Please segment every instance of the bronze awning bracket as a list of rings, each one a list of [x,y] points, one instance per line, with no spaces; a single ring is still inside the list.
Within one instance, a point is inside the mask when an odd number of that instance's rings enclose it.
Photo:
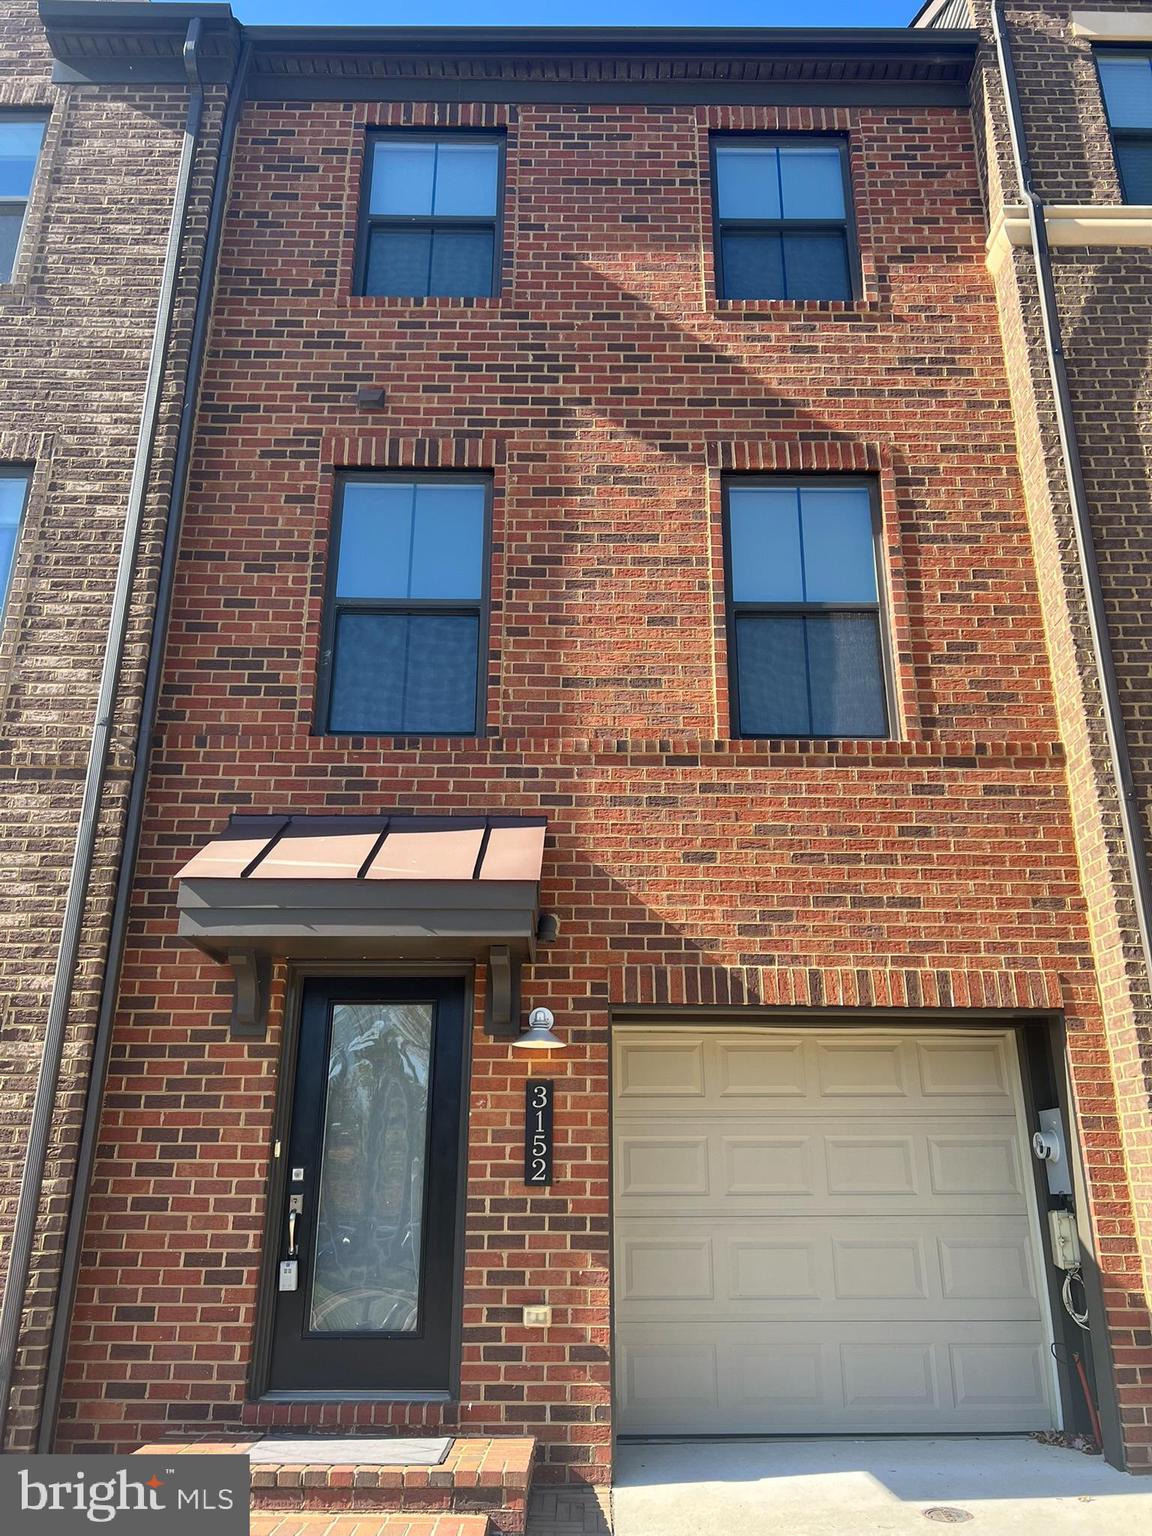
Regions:
[[[516,1037],[520,1032],[520,995],[521,957],[505,945],[493,945],[489,951],[488,986],[486,1005],[485,1032],[489,1037],[507,1039]]]
[[[233,973],[234,993],[229,1028],[231,1038],[260,1039],[266,1038],[272,963],[270,956],[251,949],[228,950],[227,962]]]

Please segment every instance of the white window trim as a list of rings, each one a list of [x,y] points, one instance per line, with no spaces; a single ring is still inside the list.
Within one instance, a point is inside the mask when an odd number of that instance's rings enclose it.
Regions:
[[[1152,14],[1146,10],[1128,12],[1073,11],[1071,15],[1072,31],[1073,36],[1095,42],[1117,43],[1122,42],[1152,43]]]
[[[1117,205],[1049,205],[1045,211],[1049,244],[1054,247],[1152,247],[1152,205],[1121,204]],[[1031,233],[1026,206],[1022,204],[1005,205],[994,222],[986,243],[988,269],[995,274],[1013,248],[1031,248]]]

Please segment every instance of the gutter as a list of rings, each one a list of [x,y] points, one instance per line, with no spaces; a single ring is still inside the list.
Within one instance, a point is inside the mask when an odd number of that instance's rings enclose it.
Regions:
[[[37,1452],[50,1452],[54,1441],[79,1271],[92,1175],[97,1151],[103,1102],[152,753],[199,398],[235,142],[252,49],[244,33],[222,124],[217,166],[206,230],[200,282],[191,333],[170,493],[123,838],[82,1126],[66,1229],[37,1436]]]
[[[1034,185],[1012,48],[1001,0],[992,0],[991,19],[1002,85],[1008,108],[1008,124],[1019,192],[1025,206],[1034,254],[1041,321],[1066,485],[1073,518],[1074,537],[1085,592],[1092,651],[1104,709],[1104,724],[1112,771],[1119,793],[1121,828],[1133,887],[1140,941],[1146,973],[1152,978],[1152,886],[1143,838],[1143,822],[1135,790],[1091,522],[1077,429],[1075,424],[1052,265],[1047,210]],[[1115,1465],[1125,1466],[1112,1401],[1102,1404],[1107,1410],[1105,1457]],[[1097,1316],[1104,1316],[1097,1276],[1093,1272],[1089,1299]],[[1110,1353],[1105,1329],[1093,1334],[1103,1352]]]
[[[929,64],[947,60],[972,61],[979,43],[979,32],[970,28],[849,27],[489,26],[388,26],[263,25],[243,28],[256,49],[318,53],[429,53],[535,57],[571,53],[610,56],[659,52],[680,55],[835,57],[856,56],[917,59]],[[228,3],[153,3],[149,0],[39,0],[39,15],[52,36],[57,37],[70,60],[78,56],[78,42],[95,37],[108,41],[145,34],[172,36],[194,15],[216,29],[232,20]],[[99,50],[111,57],[116,48]]]
[[[842,55],[859,51],[915,57],[943,54],[972,55],[979,44],[979,34],[971,28],[911,32],[908,28],[798,27],[631,27],[399,26],[353,27],[256,25],[246,29],[258,46],[294,46],[305,50],[357,52],[365,50],[488,53],[524,52],[532,55],[574,51],[608,55],[632,51],[647,54],[667,51],[696,56],[709,53],[804,56]]]

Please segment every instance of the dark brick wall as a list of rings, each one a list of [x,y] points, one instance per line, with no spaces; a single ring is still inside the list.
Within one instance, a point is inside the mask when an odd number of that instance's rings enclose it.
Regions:
[[[608,1028],[611,1007],[628,1002],[896,1006],[913,1026],[924,1006],[1063,1007],[1117,1352],[1132,1346],[1139,1259],[1085,915],[992,286],[972,125],[962,109],[864,110],[395,106],[254,102],[243,118],[172,631],[158,745],[70,1361],[64,1443],[99,1448],[247,1422],[450,1424],[540,1435],[548,1475],[604,1480],[610,1463]],[[504,1044],[474,1034],[462,1400],[448,1410],[398,1405],[245,1406],[280,1029],[259,1045],[228,1041],[226,975],[175,940],[173,873],[230,812],[391,809],[545,811],[551,819],[542,898],[562,928],[525,981],[525,1005],[548,1001],[570,1045],[559,1058],[557,1183],[547,1196],[525,1194],[518,1168],[522,1065]],[[495,479],[490,736],[472,743],[331,738],[310,734],[334,476],[342,466],[490,467]],[[902,740],[830,747],[731,741],[726,705],[719,474],[756,468],[872,471],[880,483]],[[371,122],[506,124],[508,135],[508,248],[502,297],[474,303],[367,300],[350,294],[363,133]],[[717,305],[712,280],[706,134],[716,127],[827,129],[849,133],[866,291],[851,305]],[[1139,1458],[1148,1364],[1127,1358],[1125,1422]],[[547,1296],[555,1315],[546,1336],[517,1326],[518,1307]],[[389,392],[383,416],[356,412],[356,386],[373,381]]]
[[[1139,12],[1140,7],[1114,3],[1073,5],[1067,0],[1014,0],[1006,8],[1037,189],[1048,203],[1115,203],[1121,201],[1119,181],[1114,162],[1091,42],[1071,35],[1072,10]],[[990,0],[972,0],[975,17],[985,30],[989,28]]]
[[[1103,709],[1087,624],[1086,599],[1077,558],[1040,326],[1032,255],[1018,250],[996,277],[1010,379],[1062,733],[1069,756],[1069,782],[1085,896],[1108,1025],[1107,1041],[1121,1115],[1124,1155],[1132,1186],[1143,1265],[1135,1299],[1143,1307],[1152,1291],[1152,990],[1138,929],[1134,890],[1120,830],[1119,804],[1103,726]],[[1144,338],[1152,321],[1152,248],[1097,245],[1054,250],[1053,261],[1076,422],[1129,749],[1147,837],[1152,790],[1152,673],[1148,661],[1148,595],[1152,587],[1152,546],[1147,511],[1152,492],[1152,377]],[[1008,7],[1026,125],[1039,190],[1048,201],[1116,205],[1120,191],[1089,41],[1072,36],[1070,4],[1020,3]],[[1020,201],[1007,153],[1004,106],[990,66],[977,101],[977,119],[992,123],[988,199],[994,216],[1002,201]],[[1135,1408],[1143,1443],[1152,1443],[1152,1409]],[[1107,4],[1084,8],[1147,15],[1146,8]],[[990,7],[980,0],[977,17],[987,30]]]
[[[185,89],[172,87],[58,87],[50,84],[51,61],[33,3],[16,0],[0,16],[0,106],[43,107],[50,117],[14,282],[0,287],[0,461],[34,462],[35,474],[0,639],[0,1250],[5,1267],[69,872],[138,426],[187,100]],[[71,1188],[71,1166],[82,1106],[141,686],[178,395],[169,388],[132,609],[129,651],[117,706],[117,732],[68,1035],[11,1423],[15,1445],[25,1444],[34,1422],[55,1288],[58,1249]],[[191,235],[170,379],[180,377],[222,93],[213,89],[196,189],[196,227]]]

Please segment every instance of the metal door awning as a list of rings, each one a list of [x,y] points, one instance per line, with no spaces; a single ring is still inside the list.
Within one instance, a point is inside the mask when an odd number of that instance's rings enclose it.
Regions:
[[[499,816],[424,817],[396,814],[375,816],[236,816],[178,872],[179,934],[218,961],[232,965],[236,978],[233,1033],[260,1036],[266,1028],[267,983],[273,959],[349,961],[477,959],[489,962],[489,1025],[495,1034],[514,1034],[518,970],[534,956],[546,818]]]

